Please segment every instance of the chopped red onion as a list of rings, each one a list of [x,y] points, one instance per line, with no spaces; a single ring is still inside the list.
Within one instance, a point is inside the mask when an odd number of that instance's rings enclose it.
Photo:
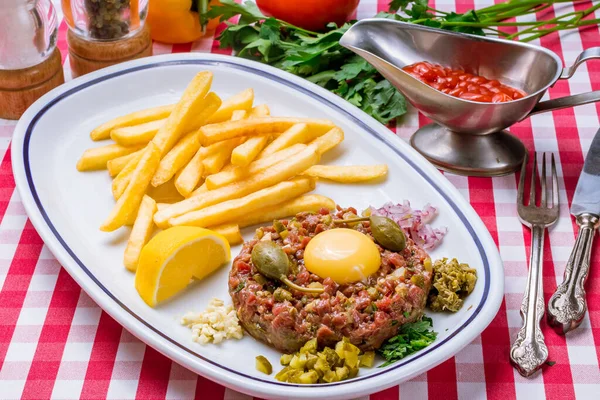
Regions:
[[[437,214],[437,209],[429,204],[425,205],[422,210],[416,210],[412,209],[408,200],[404,200],[403,204],[395,204],[388,202],[378,209],[370,208],[372,214],[390,218],[400,225],[405,231],[415,242],[419,246],[426,250],[432,249],[440,243],[447,232],[447,228],[432,228],[429,224]]]

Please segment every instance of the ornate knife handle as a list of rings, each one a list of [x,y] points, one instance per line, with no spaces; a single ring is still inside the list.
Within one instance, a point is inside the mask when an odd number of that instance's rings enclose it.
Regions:
[[[584,285],[588,276],[592,246],[596,228],[599,223],[599,216],[585,213],[578,216],[576,221],[579,226],[578,236],[564,272],[564,279],[550,299],[548,305],[548,322],[558,333],[563,334],[578,327],[584,318],[587,308]]]
[[[524,324],[518,333],[517,337],[511,348],[510,355],[511,362],[521,375],[526,377],[532,375],[544,364],[548,357],[548,350],[544,342],[544,337],[540,327],[540,322],[544,313],[544,303],[542,281],[542,263],[541,254],[544,241],[545,227],[541,225],[533,225],[531,229],[532,233],[530,264],[525,292],[520,311]]]

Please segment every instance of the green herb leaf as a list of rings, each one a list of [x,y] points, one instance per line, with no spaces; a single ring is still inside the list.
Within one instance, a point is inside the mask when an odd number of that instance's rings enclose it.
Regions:
[[[232,0],[221,0],[221,4],[210,8],[205,15],[206,19],[210,19],[219,17],[221,22],[227,20],[235,16],[240,15],[240,24],[250,24],[266,18],[260,11],[254,2],[246,1],[245,4],[239,4]]]
[[[233,291],[235,293],[237,293],[242,290],[245,286],[245,281],[241,281]]]
[[[433,331],[432,320],[427,317],[423,317],[421,321],[403,325],[400,329],[399,334],[386,341],[377,352],[387,361],[381,367],[389,365],[432,344],[437,337],[437,333]]]

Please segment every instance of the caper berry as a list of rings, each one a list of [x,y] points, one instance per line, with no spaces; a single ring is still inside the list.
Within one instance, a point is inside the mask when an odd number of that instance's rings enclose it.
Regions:
[[[406,237],[403,231],[396,222],[387,217],[371,215],[370,218],[371,232],[376,241],[383,247],[391,251],[399,252],[405,249],[406,245]]]
[[[369,221],[371,228],[371,232],[376,242],[383,247],[391,251],[399,252],[404,250],[406,246],[406,237],[404,232],[396,222],[389,218],[381,216],[372,215],[368,217],[337,220],[332,221],[338,224],[344,223],[351,224],[360,222]]]
[[[287,276],[290,270],[290,262],[288,256],[279,245],[271,241],[259,241],[254,247],[251,254],[252,263],[261,274],[271,279],[278,280],[284,283],[289,287],[299,291],[311,293],[323,293],[325,288],[318,288],[314,287],[308,288],[297,285],[289,280]]]

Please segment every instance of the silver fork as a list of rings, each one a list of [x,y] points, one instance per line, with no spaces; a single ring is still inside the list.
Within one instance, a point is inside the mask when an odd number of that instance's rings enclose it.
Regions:
[[[520,221],[531,229],[532,235],[530,262],[526,287],[520,311],[524,323],[518,334],[516,339],[511,348],[510,355],[511,362],[521,375],[527,377],[536,372],[546,361],[548,357],[548,349],[544,342],[544,337],[540,327],[540,322],[544,313],[544,304],[542,280],[542,253],[546,228],[552,225],[559,219],[559,208],[558,181],[556,170],[554,155],[551,156],[552,182],[548,191],[546,185],[546,156],[544,152],[542,159],[541,193],[540,206],[536,206],[537,154],[534,154],[534,162],[531,177],[530,200],[527,206],[524,202],[524,190],[527,159],[524,161],[521,172],[517,196],[518,214]],[[548,198],[553,203],[549,204]]]

